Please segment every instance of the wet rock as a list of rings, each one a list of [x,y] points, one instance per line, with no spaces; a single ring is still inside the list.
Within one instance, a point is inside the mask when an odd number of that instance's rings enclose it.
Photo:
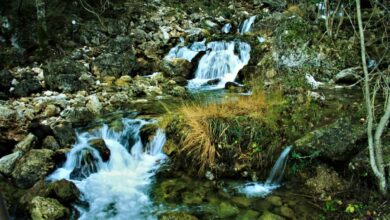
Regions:
[[[42,89],[41,84],[40,86],[39,80],[35,78],[33,73],[23,73],[23,74],[20,79],[18,79],[16,84],[15,84],[13,90],[12,88],[11,94],[16,97],[25,97],[31,94],[32,93],[36,93],[41,91]]]
[[[22,156],[22,152],[18,151],[11,154],[4,156],[0,158],[0,174],[2,174],[8,176],[10,175],[16,163]]]
[[[37,143],[38,139],[34,134],[31,133],[26,136],[28,137],[26,137],[16,145],[14,150],[15,152],[17,151],[26,152],[33,148],[35,148]]]
[[[84,107],[80,107],[78,108],[68,108],[61,112],[61,116],[65,118],[65,120],[75,125],[76,126],[84,126],[86,125],[93,120],[94,120],[94,116],[93,113],[88,110],[88,108]]]
[[[137,64],[135,56],[131,52],[121,53],[122,54],[114,53],[110,53],[101,55],[95,59],[92,65],[92,70],[93,74],[99,77],[112,76],[118,78],[123,75],[132,75],[133,71],[137,68]]]
[[[240,196],[241,197],[234,197],[231,199],[233,203],[237,204],[239,206],[244,208],[248,208],[251,204],[251,200],[248,198]]]
[[[187,80],[194,78],[194,71],[193,69],[194,67],[192,63],[184,59],[174,59],[170,61],[164,61],[162,66],[162,70],[166,75],[174,80],[178,85],[182,85],[183,86],[187,84]]]
[[[282,217],[273,213],[266,211],[268,212],[266,212],[260,216],[259,220],[284,220],[286,219]]]
[[[270,203],[275,206],[281,206],[283,205],[282,200],[279,196],[270,196],[265,199]]]
[[[21,188],[27,188],[33,186],[39,179],[43,178],[54,169],[55,163],[53,159],[54,152],[50,150],[46,149],[33,149],[24,155],[18,162],[13,170],[11,175],[17,186]]]
[[[90,174],[95,173],[98,171],[98,165],[97,165],[99,162],[98,157],[94,155],[94,152],[90,149],[83,149],[77,153],[77,159],[76,163],[77,165],[71,173],[69,178],[79,180],[87,178]]]
[[[309,179],[305,182],[305,185],[309,187],[309,189],[315,193],[324,197],[327,195],[333,195],[333,193],[336,193],[345,190],[347,187],[347,183],[341,178],[339,176],[335,171],[327,167],[323,166],[318,166],[316,169],[316,176],[313,177]]]
[[[11,82],[13,78],[12,74],[8,71],[8,70],[4,69],[0,71],[0,99],[7,99],[9,94],[9,91],[11,87]]]
[[[336,74],[336,75],[333,79],[334,82],[338,84],[351,84],[356,83],[360,78],[361,80],[361,68],[359,67],[355,67],[351,68],[345,69]]]
[[[148,143],[153,140],[154,136],[155,136],[158,129],[158,125],[154,124],[146,124],[141,128],[140,133],[141,139],[144,145],[144,146]]]
[[[77,201],[80,196],[80,192],[74,183],[64,179],[49,183],[43,180],[39,181],[32,187],[20,198],[19,203],[23,206],[21,207],[26,207],[34,198],[38,196],[43,197],[48,197],[56,199],[63,204],[67,205]]]
[[[30,215],[32,219],[33,220],[49,220],[66,219],[68,218],[70,213],[69,209],[65,207],[56,200],[51,198],[47,198],[41,197],[37,196],[39,197],[36,197],[30,202],[29,207]]]
[[[91,146],[92,147],[96,149],[99,153],[103,161],[108,161],[110,157],[110,151],[105,142],[103,139],[93,139],[88,142]]]
[[[241,84],[234,82],[227,82],[225,85],[225,89],[230,90],[228,91],[238,93],[242,93],[246,92],[247,89]]]
[[[88,69],[80,62],[76,62],[67,58],[66,58],[52,62],[45,66],[44,71],[44,76],[45,82],[47,87],[51,90],[66,92],[73,92],[86,89],[90,86],[84,81],[78,80],[82,75],[88,73]]]
[[[67,122],[61,122],[57,124],[52,126],[51,127],[53,131],[54,135],[56,139],[59,143],[61,147],[68,147],[72,145],[76,140],[76,136],[73,128],[72,127],[71,123]]]
[[[54,137],[55,136],[48,136],[46,137],[45,137],[42,143],[42,148],[54,150],[56,150],[60,149],[60,146],[57,141]]]
[[[159,216],[158,220],[195,220],[199,219],[195,216],[182,212],[168,212],[170,213],[165,213]]]
[[[218,84],[221,80],[219,79],[214,79],[210,80],[205,84],[210,85],[214,85]]]
[[[300,152],[306,155],[311,155],[316,154],[321,157],[329,161],[347,161],[365,147],[361,145],[357,142],[364,140],[366,136],[366,126],[358,122],[354,122],[349,118],[340,118],[335,122],[329,125],[325,126],[307,134],[303,137],[295,142],[295,149]]]
[[[239,209],[235,206],[234,206],[227,202],[222,202],[218,207],[217,213],[218,217],[224,219],[224,218],[228,218],[237,215],[239,213]]]

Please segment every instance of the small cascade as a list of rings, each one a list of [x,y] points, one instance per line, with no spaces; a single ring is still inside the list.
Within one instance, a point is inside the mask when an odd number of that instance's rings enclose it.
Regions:
[[[146,121],[138,119],[123,119],[124,129],[119,132],[113,131],[106,125],[96,131],[80,133],[77,134],[77,142],[72,149],[67,155],[67,159],[63,167],[58,169],[48,177],[48,180],[54,180],[67,179],[74,182],[83,195],[82,199],[89,204],[89,208],[81,207],[77,207],[80,212],[80,219],[155,219],[148,210],[153,205],[148,195],[153,178],[157,170],[167,157],[162,151],[166,139],[165,134],[158,129],[153,140],[144,147],[140,137],[140,129],[146,124],[151,123]],[[110,157],[107,162],[103,162],[98,152],[88,144],[89,141],[97,138],[102,138],[106,144],[110,151]]]
[[[256,18],[256,16],[251,16],[251,17],[245,20],[240,26],[238,32],[242,35],[250,31],[253,24]]]
[[[270,193],[275,189],[279,187],[284,174],[284,171],[286,167],[287,163],[288,155],[292,147],[290,146],[286,148],[285,148],[279,157],[271,170],[269,176],[265,182],[266,183],[258,183],[256,182],[248,183],[243,186],[238,188],[238,191],[248,196],[249,197],[264,197]]]
[[[230,23],[228,23],[223,26],[221,32],[226,34],[230,33],[232,26]]]
[[[233,81],[235,80],[239,71],[249,62],[250,56],[250,52],[251,48],[249,44],[242,42],[237,42],[233,41],[229,42],[222,41],[220,42],[209,42],[207,45],[207,51],[205,55],[200,59],[197,69],[195,73],[195,78],[189,81],[188,88],[191,89],[219,89],[224,88],[226,82]],[[211,85],[207,85],[211,81],[215,82]]]
[[[199,52],[204,51],[207,49],[206,46],[206,39],[202,40],[204,41],[194,42],[192,45],[188,46],[189,47],[183,45],[183,42],[177,45],[169,51],[168,55],[166,55],[164,59],[166,60],[181,59],[185,59],[191,62],[192,60]]]

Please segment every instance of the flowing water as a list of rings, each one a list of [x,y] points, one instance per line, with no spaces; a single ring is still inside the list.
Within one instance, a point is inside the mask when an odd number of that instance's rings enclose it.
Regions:
[[[251,28],[254,22],[255,22],[256,16],[251,16],[251,17],[245,20],[240,26],[238,32],[242,35],[246,33],[251,31]]]
[[[158,130],[152,141],[145,146],[143,146],[140,135],[140,129],[146,124],[151,123],[146,121],[138,119],[123,119],[124,127],[122,131],[112,131],[106,124],[98,130],[90,132],[86,132],[77,134],[77,142],[72,149],[67,155],[67,159],[63,167],[56,170],[53,174],[48,177],[49,180],[67,179],[73,181],[82,193],[82,200],[88,203],[88,207],[77,207],[81,214],[80,219],[156,219],[149,213],[153,203],[149,197],[149,191],[156,171],[166,159],[166,155],[162,153],[162,148],[165,142],[165,135],[162,131]],[[90,146],[89,141],[102,138],[110,151],[110,157],[108,161],[104,163],[97,150]]]
[[[263,197],[269,194],[275,189],[279,187],[284,174],[285,169],[287,164],[288,155],[292,147],[290,146],[286,148],[285,148],[279,157],[271,170],[269,176],[265,182],[266,183],[259,183],[255,182],[249,183],[239,187],[238,191],[244,194],[249,197]]]

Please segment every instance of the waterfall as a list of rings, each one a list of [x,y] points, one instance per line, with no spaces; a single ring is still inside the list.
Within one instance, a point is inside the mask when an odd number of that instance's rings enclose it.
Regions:
[[[256,16],[251,16],[251,17],[245,20],[240,26],[238,32],[242,35],[250,31],[253,24],[256,18]]]
[[[254,182],[245,184],[244,186],[238,187],[238,191],[248,196],[249,197],[263,197],[267,195],[280,186],[281,181],[283,177],[285,168],[287,164],[287,161],[288,155],[292,147],[290,146],[286,148],[285,148],[281,154],[272,168],[270,173],[265,183],[260,183]]]
[[[222,41],[220,42],[209,42],[207,45],[207,51],[205,55],[200,59],[197,69],[195,73],[195,78],[189,81],[188,88],[191,89],[219,89],[224,88],[226,82],[234,81],[237,76],[238,72],[249,62],[250,56],[250,52],[251,48],[249,44],[242,42],[236,41],[238,42],[233,41],[229,42]],[[207,84],[212,80],[216,80],[212,86]],[[236,53],[238,50],[238,54]]]
[[[223,31],[221,32],[227,34],[231,31],[232,25],[230,23],[228,23],[224,25],[221,31]]]
[[[183,45],[182,46],[183,42],[180,43],[170,50],[168,54],[166,55],[164,59],[169,61],[175,59],[185,59],[191,62],[194,57],[201,51],[205,51],[207,49],[206,46],[206,39],[202,40],[204,41],[195,42],[191,45],[188,47]]]
[[[67,159],[64,165],[48,177],[48,180],[54,180],[67,179],[74,182],[82,193],[82,199],[89,204],[89,208],[81,207],[76,207],[80,212],[80,219],[155,219],[147,210],[151,208],[152,203],[148,195],[149,189],[156,171],[167,157],[162,151],[163,146],[166,140],[165,135],[162,131],[158,130],[153,140],[144,147],[140,137],[140,129],[146,124],[151,122],[138,119],[123,119],[124,129],[118,132],[112,130],[106,125],[99,129],[91,132],[77,133],[77,142],[72,149],[67,155]],[[102,138],[110,151],[110,158],[104,163],[99,154],[88,142],[97,138]],[[87,160],[85,155],[89,155]]]

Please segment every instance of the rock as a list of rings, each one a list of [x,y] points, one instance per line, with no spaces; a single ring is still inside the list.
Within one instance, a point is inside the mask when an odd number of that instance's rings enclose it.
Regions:
[[[131,52],[126,51],[125,53],[113,53],[103,54],[96,58],[93,62],[92,66],[92,70],[93,74],[99,77],[112,76],[118,78],[123,75],[132,75],[133,71],[137,68],[137,64],[135,56]]]
[[[230,90],[228,91],[238,93],[242,93],[246,92],[247,89],[241,84],[234,82],[227,82],[225,85],[225,89]]]
[[[18,151],[11,154],[4,156],[0,158],[0,174],[3,174],[7,176],[10,175],[16,163],[22,155],[22,152]]]
[[[260,216],[259,220],[284,220],[286,219],[280,216],[267,211],[268,212],[266,212]]]
[[[246,197],[241,196],[239,197],[233,197],[231,200],[231,201],[239,206],[244,208],[248,208],[251,204],[251,200],[250,199]]]
[[[366,126],[359,122],[352,122],[350,118],[340,118],[335,122],[329,125],[325,126],[307,134],[303,137],[295,142],[295,150],[305,155],[311,155],[316,154],[320,157],[325,159],[329,161],[347,161],[365,147],[358,144],[358,142],[366,137]]]
[[[89,109],[85,107],[81,107],[73,108],[71,107],[66,109],[61,112],[61,116],[67,121],[75,125],[76,126],[84,126],[88,124],[89,122],[93,121],[95,117],[94,117],[93,113],[88,110]]]
[[[17,186],[21,188],[27,188],[33,186],[39,179],[43,178],[48,174],[54,169],[55,163],[53,159],[54,152],[52,150],[44,149],[32,149],[21,158],[16,165],[11,175]]]
[[[88,142],[89,145],[97,150],[98,150],[99,153],[101,157],[104,162],[109,160],[110,156],[110,151],[105,142],[104,139],[93,139]]]
[[[6,105],[1,105],[0,103],[0,128],[6,128],[11,127],[11,124],[15,121],[17,116],[17,112],[10,107]]]
[[[353,68],[348,68],[341,71],[334,76],[333,81],[338,84],[351,84],[355,83],[360,79],[362,74],[361,71],[361,67],[351,67]]]
[[[68,147],[75,143],[76,139],[76,136],[73,128],[72,127],[71,123],[67,122],[59,122],[61,123],[51,126],[53,132],[56,139],[59,143],[61,147],[66,148],[64,147]]]
[[[83,74],[87,74],[88,70],[82,63],[71,60],[67,58],[63,58],[65,59],[55,61],[50,63],[44,67],[44,75],[46,86],[51,90],[66,92],[74,92],[80,90],[86,89],[90,86],[84,81],[78,80]]]
[[[23,206],[21,207],[26,207],[33,199],[38,196],[43,197],[48,197],[56,199],[63,204],[69,205],[72,203],[77,201],[80,197],[80,192],[74,183],[64,179],[54,182],[48,183],[43,180],[39,181],[32,187],[20,198],[19,203]]]
[[[192,79],[194,76],[194,64],[184,59],[174,59],[170,61],[164,61],[162,64],[161,71],[165,73],[167,77],[169,77],[173,79],[178,85],[182,85],[183,86],[187,84],[187,80]]]
[[[273,205],[276,206],[281,206],[283,205],[282,200],[279,196],[270,196],[265,199]]]
[[[243,212],[238,215],[236,219],[239,220],[248,220],[257,219],[257,218],[260,214],[260,213],[253,210],[248,210],[244,212]]]
[[[41,84],[40,86],[39,80],[35,78],[33,73],[24,73],[21,79],[18,79],[18,82],[15,86],[14,84],[14,88],[11,92],[12,95],[16,97],[25,97],[31,94],[32,93],[36,93],[41,91],[42,89]]]
[[[88,96],[87,101],[88,99],[86,106],[90,112],[94,113],[95,115],[99,115],[101,112],[103,108],[103,107],[100,101],[99,100],[98,96],[95,94]]]
[[[333,193],[336,193],[341,191],[347,189],[347,182],[342,179],[339,176],[335,171],[327,167],[321,165],[316,168],[316,176],[313,177],[306,180],[305,185],[309,187],[310,190],[317,194],[322,196],[324,198],[328,195],[333,195]]]
[[[94,154],[91,149],[84,149],[82,150],[77,152],[77,159],[76,163],[77,165],[70,174],[70,178],[73,179],[79,180],[87,178],[90,174],[95,173],[96,173],[98,169],[96,164],[99,162],[98,158],[94,156]]]
[[[195,216],[182,212],[167,212],[169,213],[165,213],[161,215],[160,215],[158,219],[161,220],[197,220],[199,219]]]
[[[46,118],[54,116],[58,114],[60,110],[59,108],[54,105],[50,104],[51,105],[47,105],[43,113],[43,116]]]
[[[7,99],[9,94],[9,91],[11,87],[11,82],[13,78],[12,74],[8,71],[8,70],[4,69],[0,71],[0,99]]]
[[[56,200],[51,198],[47,198],[41,197],[37,196],[39,197],[36,197],[30,202],[29,207],[30,215],[32,219],[33,220],[49,220],[66,219],[69,217],[70,213],[69,209],[65,207]]]
[[[121,92],[119,93],[115,93],[114,96],[113,94],[109,100],[110,105],[112,105],[114,107],[119,107],[117,108],[123,107],[129,104],[129,99],[130,101],[129,95],[128,97],[127,93]]]
[[[218,217],[223,219],[231,217],[237,215],[239,213],[239,209],[235,206],[234,206],[227,202],[221,202],[219,206],[218,205],[218,209],[217,213]]]
[[[26,137],[15,146],[14,152],[20,151],[22,152],[26,152],[35,147],[36,147],[37,142],[38,140],[36,136],[34,134],[30,133]]]
[[[145,145],[151,141],[153,140],[154,136],[155,136],[158,129],[158,125],[154,124],[146,124],[141,128],[140,133],[141,139],[143,144]]]
[[[294,211],[290,208],[286,206],[282,206],[280,209],[280,214],[285,217],[291,219],[295,219],[295,216]]]
[[[207,81],[206,85],[215,85],[217,84],[222,80],[218,79],[213,79],[208,81]]]
[[[56,150],[60,149],[60,146],[57,141],[53,136],[48,136],[46,137],[45,137],[42,143],[42,148],[44,148],[52,150]]]

